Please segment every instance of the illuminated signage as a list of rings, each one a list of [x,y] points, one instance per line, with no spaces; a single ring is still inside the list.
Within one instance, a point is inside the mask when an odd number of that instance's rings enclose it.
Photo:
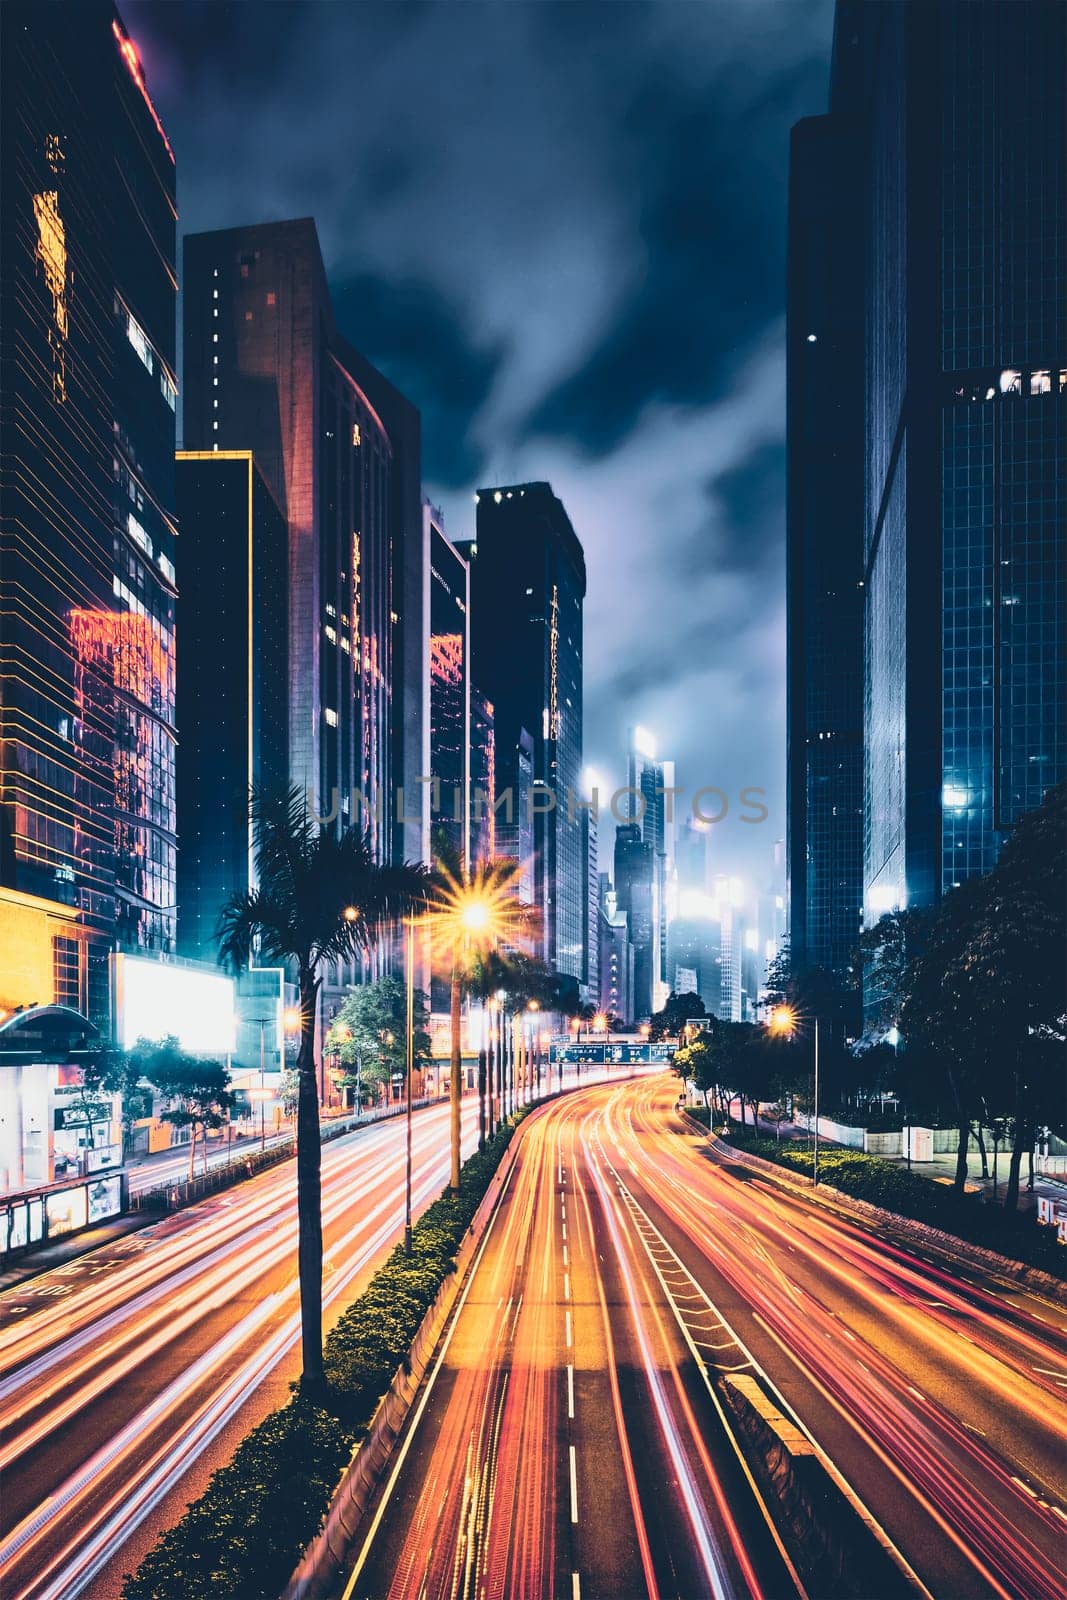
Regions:
[[[173,1034],[189,1053],[222,1057],[236,1049],[235,989],[233,980],[220,973],[120,954],[113,957],[115,968],[116,1035],[121,1048],[131,1048],[140,1037],[156,1041]]]

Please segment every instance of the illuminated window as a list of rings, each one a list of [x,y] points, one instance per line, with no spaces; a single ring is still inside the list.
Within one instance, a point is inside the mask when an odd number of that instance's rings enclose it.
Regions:
[[[219,381],[218,377],[217,375],[213,377],[213,386],[217,388]],[[215,358],[215,359],[217,363],[217,358]]]
[[[1006,369],[1000,372],[999,385],[1001,394],[1022,394],[1022,372],[1016,369]]]
[[[213,297],[216,301],[219,297],[219,292],[217,288],[213,290]]]
[[[127,516],[127,529],[132,539],[150,558],[154,555],[152,543],[145,529],[133,513],[129,512]]]
[[[215,397],[212,402],[213,408],[217,409],[219,402],[217,397]]]
[[[251,310],[246,310],[244,320],[247,322],[251,322],[253,319],[253,314]]]
[[[1049,370],[1039,370],[1031,372],[1030,379],[1030,395],[1051,392],[1051,374]]]
[[[361,443],[361,437],[359,424],[354,421],[352,428],[352,443],[353,447],[358,447]]]
[[[266,304],[271,307],[276,306],[276,293],[273,291],[269,291],[266,296]]]
[[[212,337],[213,344],[218,342],[218,334],[214,333]]]
[[[158,565],[160,570],[167,579],[173,583],[175,576],[175,569],[173,563],[166,556],[161,553],[158,557]]]
[[[327,603],[325,607],[326,613],[329,617],[336,618],[336,609],[331,603]]]
[[[219,425],[217,418],[213,422],[213,430],[217,430]]]
[[[335,628],[331,625],[326,625],[325,630],[325,635],[328,641],[334,644],[337,642],[337,634]]]
[[[213,307],[213,318],[218,318],[219,312],[218,307]]]
[[[338,719],[336,711],[329,707],[325,707],[323,713],[326,724],[331,727],[336,728],[338,723]]]
[[[169,375],[161,369],[160,380],[160,385],[163,395],[172,411],[176,410],[176,402],[177,392],[176,387]]]
[[[127,336],[130,343],[133,347],[149,373],[154,373],[154,356],[150,345],[141,327],[131,315],[127,314]]]

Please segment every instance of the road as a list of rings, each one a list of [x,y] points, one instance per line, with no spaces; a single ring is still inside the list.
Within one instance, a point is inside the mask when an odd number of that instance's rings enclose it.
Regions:
[[[289,1398],[289,1383],[299,1375],[295,1165],[289,1160],[206,1200],[0,1293],[0,1592],[6,1600],[115,1600],[124,1573],[132,1569],[256,1422]],[[403,1233],[403,1119],[375,1122],[323,1146],[324,1302],[327,1331]],[[413,1190],[416,1216],[441,1192],[448,1179],[448,1106],[445,1101],[414,1113]],[[469,1155],[477,1142],[477,1096],[467,1093],[463,1105],[463,1149]]]
[[[1067,1312],[1059,1305],[897,1230],[874,1231],[843,1204],[715,1155],[702,1138],[685,1134],[673,1108],[677,1080],[661,1076],[583,1093],[542,1111],[527,1125],[513,1175],[461,1305],[353,1560],[347,1600],[481,1597],[782,1596],[798,1592],[725,1436],[700,1368],[759,1373],[806,1430],[856,1505],[880,1527],[898,1589],[943,1600],[1065,1600]],[[883,1597],[856,1573],[855,1593]]]
[[[70,1600],[80,1593],[115,1596],[122,1577],[255,1422],[287,1397],[287,1383],[299,1374],[294,1165],[289,1162],[0,1296],[0,1589],[6,1600]],[[402,1230],[403,1119],[384,1121],[323,1148],[324,1286],[328,1325],[355,1295]],[[414,1193],[422,1210],[447,1183],[447,1105],[417,1113],[414,1122]],[[464,1146],[468,1154],[476,1139],[477,1100],[465,1101]]]

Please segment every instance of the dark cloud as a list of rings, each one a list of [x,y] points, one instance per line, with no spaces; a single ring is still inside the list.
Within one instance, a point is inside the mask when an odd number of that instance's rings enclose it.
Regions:
[[[504,352],[477,345],[465,333],[458,308],[430,284],[411,280],[387,281],[366,272],[358,276],[333,279],[331,290],[338,325],[347,338],[386,372],[392,382],[414,401],[422,413],[424,470],[428,481],[456,490],[479,480],[486,460],[470,436],[470,422],[487,400]]]
[[[714,532],[703,540],[704,560],[724,570],[756,572],[770,567],[780,567],[784,561],[785,519],[785,454],[780,440],[774,439],[760,445],[738,463],[710,479],[707,489]]]

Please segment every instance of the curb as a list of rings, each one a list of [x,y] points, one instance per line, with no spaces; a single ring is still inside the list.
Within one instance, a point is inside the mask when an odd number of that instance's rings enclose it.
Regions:
[[[1057,1304],[1067,1306],[1067,1284],[1038,1268],[1034,1268],[911,1218],[875,1205],[837,1189],[831,1184],[822,1181],[817,1187],[831,1191],[835,1203],[855,1211],[861,1219],[895,1226],[925,1245],[943,1249],[977,1267],[990,1270],[1020,1286],[1052,1298]],[[754,1154],[725,1143],[691,1118],[685,1117],[691,1127],[701,1133],[717,1153],[774,1176],[796,1190],[814,1198],[815,1186],[810,1178]]]

